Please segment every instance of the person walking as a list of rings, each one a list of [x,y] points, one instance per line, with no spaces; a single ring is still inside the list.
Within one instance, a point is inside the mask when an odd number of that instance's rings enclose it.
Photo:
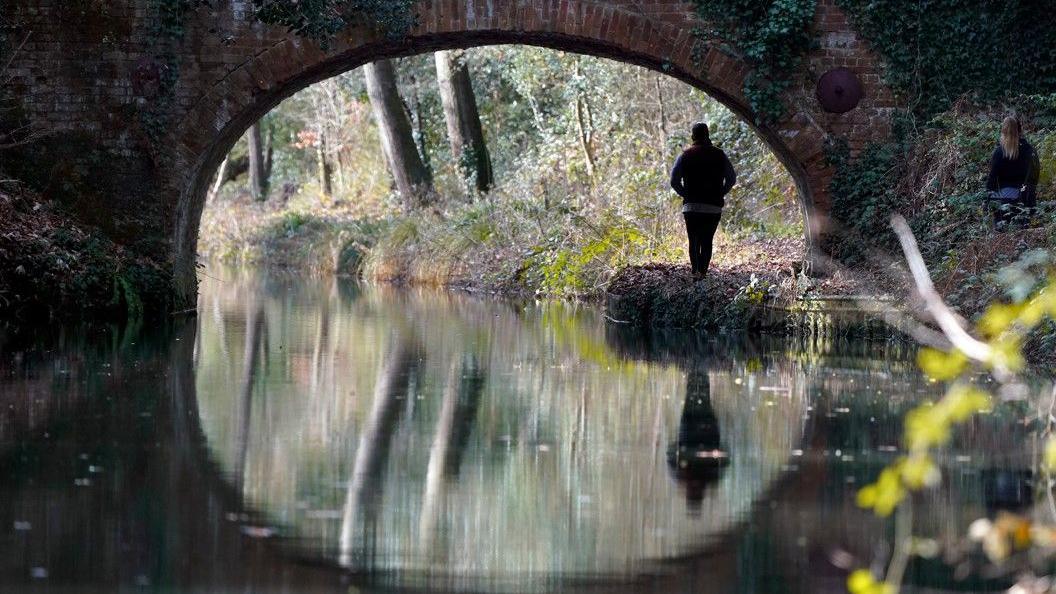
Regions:
[[[1021,122],[1014,116],[1007,116],[1002,123],[999,143],[992,154],[987,186],[992,199],[997,203],[994,208],[994,222],[997,229],[1002,231],[1018,216],[1023,214],[1036,206],[1036,188],[1040,174],[1040,161],[1037,153],[1029,142],[1023,137]]]
[[[726,196],[736,183],[736,173],[726,154],[712,144],[707,123],[697,123],[692,128],[692,145],[677,159],[671,174],[671,187],[683,200],[683,211],[689,243],[689,255],[694,276],[702,279],[707,273],[713,253],[713,239],[720,222]]]

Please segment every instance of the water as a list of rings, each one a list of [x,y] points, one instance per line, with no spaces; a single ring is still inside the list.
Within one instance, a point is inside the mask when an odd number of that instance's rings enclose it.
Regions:
[[[0,592],[259,592],[488,591],[843,592],[847,568],[866,566],[889,552],[890,525],[854,508],[854,493],[897,455],[902,413],[938,390],[914,372],[912,349],[892,343],[822,343],[674,333],[644,335],[607,324],[595,308],[556,303],[518,303],[460,294],[234,274],[203,278],[199,317],[143,327],[82,326],[0,331]],[[918,504],[916,530],[948,543],[962,538],[968,522],[986,514],[1024,482],[1032,451],[1022,419],[1030,407],[1005,405],[963,429],[942,461],[945,484]],[[972,590],[1000,585],[956,578],[954,569],[936,559],[912,564],[908,580],[919,586]]]

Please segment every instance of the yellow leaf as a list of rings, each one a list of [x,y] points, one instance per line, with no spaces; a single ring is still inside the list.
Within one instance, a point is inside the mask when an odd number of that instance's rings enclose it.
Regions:
[[[1056,470],[1056,437],[1050,437],[1045,446],[1044,455],[1044,460],[1045,464],[1050,471]]]
[[[928,405],[922,405],[908,412],[904,420],[906,445],[910,450],[917,451],[944,444],[950,439],[950,418],[944,409],[938,406]]]
[[[941,381],[950,380],[960,375],[967,368],[968,360],[964,354],[956,350],[950,353],[931,348],[922,348],[918,354],[918,365],[929,377]]]
[[[1056,318],[1056,276],[1050,277],[1048,286],[1040,290],[1035,299],[1048,314],[1052,318]]]
[[[881,517],[887,517],[895,510],[905,497],[906,493],[901,481],[899,464],[882,471],[876,483],[877,491],[876,501],[873,507],[875,514]]]
[[[1040,294],[1024,304],[1019,315],[1019,321],[1021,325],[1027,328],[1034,328],[1044,319],[1048,312],[1048,307]]]
[[[1003,367],[1013,372],[1018,372],[1022,370],[1025,365],[1025,359],[1022,353],[1022,349],[1021,340],[1016,337],[1008,337],[992,344],[992,354],[990,364],[996,367]]]
[[[1018,318],[1021,310],[1021,306],[997,303],[990,306],[979,320],[978,326],[980,331],[985,335],[989,337],[995,337],[1005,332]]]
[[[865,569],[858,569],[851,573],[847,582],[847,588],[851,594],[872,594],[875,590],[877,583],[876,579],[870,571]]]
[[[906,486],[914,490],[922,489],[926,486],[935,486],[941,479],[941,474],[936,464],[927,456],[919,455],[908,458],[901,466],[902,479]]]
[[[878,498],[878,488],[874,485],[867,485],[859,490],[856,497],[856,502],[859,507],[867,509],[872,509],[875,505]]]
[[[942,403],[952,421],[958,423],[963,422],[975,414],[990,407],[990,395],[980,389],[968,386],[955,386],[949,390]]]

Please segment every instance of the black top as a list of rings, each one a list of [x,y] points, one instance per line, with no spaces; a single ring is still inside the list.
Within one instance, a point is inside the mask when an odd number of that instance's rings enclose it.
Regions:
[[[676,162],[671,175],[671,186],[683,199],[685,203],[700,203],[724,207],[724,196],[736,185],[736,174],[731,163],[724,152],[710,143],[697,143],[686,149]]]
[[[993,151],[987,185],[988,191],[997,191],[1003,188],[1020,188],[1028,185],[1028,190],[1037,185],[1040,171],[1037,153],[1025,139],[1021,139],[1019,153],[1016,159],[1008,159],[1000,145]]]

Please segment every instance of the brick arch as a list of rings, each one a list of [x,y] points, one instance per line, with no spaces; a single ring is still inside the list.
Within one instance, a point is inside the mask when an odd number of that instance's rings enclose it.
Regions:
[[[756,120],[741,90],[748,70],[741,61],[720,49],[699,46],[693,32],[697,24],[690,4],[676,0],[645,2],[634,0],[426,0],[419,5],[417,26],[404,38],[389,39],[361,28],[344,33],[327,52],[313,43],[251,22],[238,1],[217,18],[231,27],[232,50],[199,27],[191,31],[197,55],[191,60],[195,69],[181,80],[180,101],[184,108],[165,158],[168,165],[163,186],[176,196],[167,228],[172,231],[170,250],[176,291],[189,302],[196,290],[195,266],[197,235],[206,189],[220,162],[245,130],[279,102],[309,85],[374,60],[439,50],[498,44],[526,44],[598,56],[641,65],[675,77],[703,90],[749,122]],[[829,208],[828,185],[831,175],[823,155],[824,140],[830,133],[844,137],[854,150],[888,131],[892,97],[879,81],[878,63],[831,0],[820,0],[814,24],[819,43],[801,73],[794,73],[799,84],[788,94],[789,116],[774,125],[754,126],[794,178],[803,202],[810,261],[821,261]],[[852,67],[866,83],[867,97],[856,110],[839,116],[824,113],[812,96],[813,80],[819,73],[836,66]]]

